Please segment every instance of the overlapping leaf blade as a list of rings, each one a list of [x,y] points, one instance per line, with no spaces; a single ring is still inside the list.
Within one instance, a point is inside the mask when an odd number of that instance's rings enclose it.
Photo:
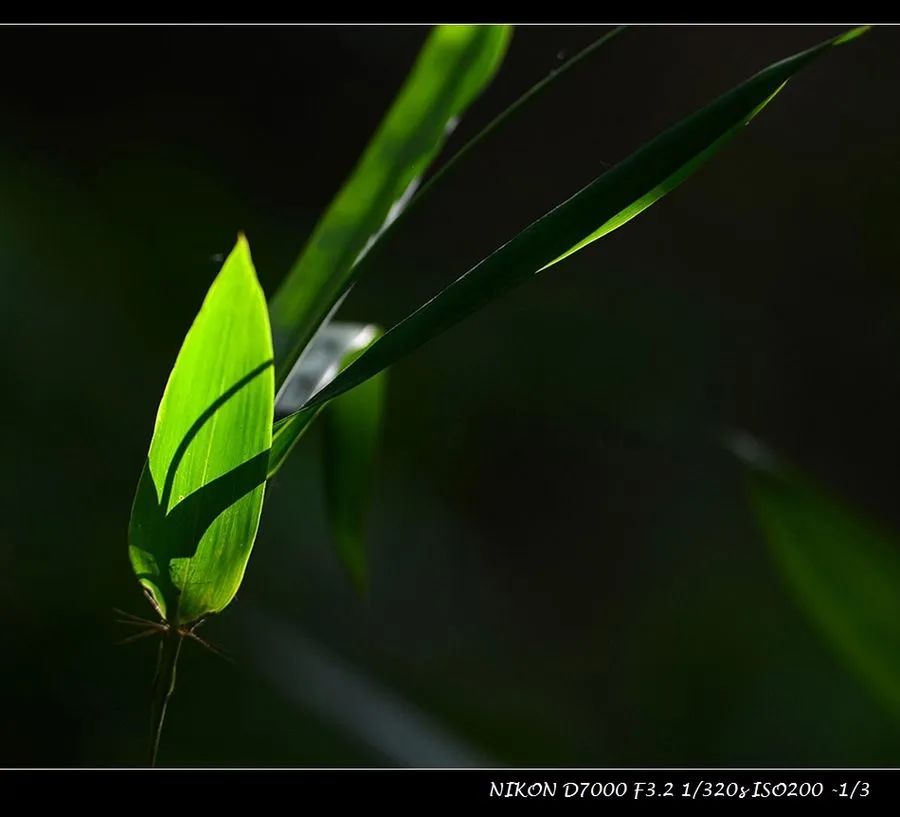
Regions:
[[[326,507],[331,534],[340,555],[358,589],[364,590],[366,583],[365,531],[376,457],[381,435],[386,391],[386,372],[382,372],[327,404],[324,411],[324,466]],[[363,352],[364,348],[347,356],[343,362],[344,368]]]
[[[896,715],[900,715],[900,540],[803,475],[745,440],[734,448],[744,462],[752,505],[783,579],[811,620],[815,623],[844,661],[863,678]]]
[[[324,416],[324,470],[326,507],[330,531],[340,557],[347,567],[356,586],[362,591],[366,581],[364,538],[369,495],[374,476],[374,463],[382,426],[386,388],[386,373],[382,373],[338,398],[323,409],[317,408],[275,423],[268,475],[274,476],[292,449],[321,412]],[[276,412],[287,412],[301,404],[313,393],[335,377],[339,371],[351,363],[381,333],[377,326],[344,322],[330,322],[324,326],[295,368],[280,395]]]
[[[276,474],[293,448],[318,416],[319,407],[306,412],[293,413],[317,391],[329,382],[381,334],[381,329],[374,325],[335,321],[330,321],[320,330],[295,367],[279,394],[276,406],[276,414],[286,415],[273,426],[273,439],[268,471],[269,478]]]
[[[180,351],[159,407],[150,449],[138,487],[129,527],[129,551],[134,570],[167,620],[181,625],[223,608],[231,601],[241,582],[259,522],[271,439],[274,389],[272,344],[265,298],[258,283],[246,241],[241,237],[212,285]]]
[[[317,418],[323,407],[318,406],[307,410],[298,411],[287,417],[276,421],[272,429],[272,443],[266,477],[270,479],[276,475],[296,445]]]
[[[453,25],[436,27],[430,35],[400,93],[353,172],[316,227],[306,247],[271,302],[271,318],[277,346],[277,384],[282,384],[307,345],[347,288],[351,266],[383,227],[441,148],[449,128],[492,79],[504,55],[511,32],[510,26],[477,26]]]
[[[310,399],[303,411],[309,411],[368,379],[518,284],[629,221],[678,185],[728,143],[779,91],[792,76],[833,47],[851,41],[868,29],[859,28],[774,64],[668,130],[597,179],[563,204],[552,210],[391,329],[333,381]]]

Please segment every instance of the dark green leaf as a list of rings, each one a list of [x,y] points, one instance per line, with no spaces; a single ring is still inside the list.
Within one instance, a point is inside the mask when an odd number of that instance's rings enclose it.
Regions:
[[[386,390],[386,371],[340,396],[325,407],[325,428],[324,451],[325,491],[328,519],[332,535],[340,555],[358,588],[363,591],[366,583],[365,526],[377,450],[380,439]],[[350,353],[343,361],[343,366],[349,365],[363,350]]]
[[[325,422],[325,490],[329,526],[340,556],[347,566],[357,587],[363,588],[365,583],[364,528],[372,474],[383,414],[385,373],[381,374],[342,396],[324,408]],[[332,322],[323,327],[296,366],[280,395],[277,411],[288,412],[303,404],[312,394],[336,376],[339,370],[353,361],[379,334],[378,328],[372,325]],[[270,477],[276,473],[290,452],[322,410],[318,408],[296,414],[275,423],[269,470]]]
[[[352,174],[314,230],[310,240],[271,303],[271,318],[277,346],[277,383],[283,383],[307,345],[346,289],[352,265],[384,226],[401,201],[440,150],[449,128],[492,79],[505,53],[511,31],[510,26],[474,26],[454,25],[435,27],[398,96]]]
[[[862,676],[894,712],[900,715],[900,542],[862,514],[850,509],[843,501],[774,457],[753,441],[741,436],[731,446],[744,463],[752,505],[785,582],[809,616],[848,665]]]
[[[629,221],[687,178],[737,134],[799,70],[836,45],[853,40],[867,29],[859,28],[775,64],[766,69],[657,137],[564,203],[555,208],[395,326],[390,329],[357,360],[308,402],[307,409],[324,403],[374,375],[516,285]]]
[[[159,406],[149,454],[137,489],[129,531],[130,559],[141,584],[147,588],[164,618],[175,624],[184,624],[221,610],[232,600],[241,582],[258,527],[271,442],[274,388],[271,336],[265,299],[257,280],[246,240],[241,237],[212,285],[180,351]]]

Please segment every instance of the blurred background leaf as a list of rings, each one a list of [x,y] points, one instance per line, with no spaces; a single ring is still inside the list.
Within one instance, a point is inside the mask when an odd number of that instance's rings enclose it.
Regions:
[[[813,622],[819,627],[839,655],[872,686],[893,712],[900,716],[900,546],[893,536],[794,469],[780,462],[757,441],[744,435],[735,438],[732,447],[744,463],[752,503],[776,563],[786,583]]]

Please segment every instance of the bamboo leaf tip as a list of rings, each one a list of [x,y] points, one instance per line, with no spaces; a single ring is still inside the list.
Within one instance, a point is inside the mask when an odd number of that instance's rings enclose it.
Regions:
[[[244,257],[245,260],[252,265],[252,260],[249,242],[246,235],[243,231],[239,231],[237,235],[234,251]]]
[[[844,44],[854,40],[866,34],[872,27],[872,25],[868,24],[853,28],[838,36],[833,42],[835,46]]]

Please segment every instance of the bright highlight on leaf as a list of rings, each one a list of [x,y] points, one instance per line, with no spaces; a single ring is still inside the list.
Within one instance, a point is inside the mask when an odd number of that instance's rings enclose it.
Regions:
[[[896,715],[900,714],[900,541],[795,470],[782,463],[743,436],[732,447],[744,464],[752,505],[785,582],[809,616],[844,661],[863,678]]]
[[[241,237],[212,285],[180,351],[160,403],[148,457],[137,489],[129,531],[129,553],[135,572],[167,620],[177,627],[223,609],[233,598],[241,581],[258,528],[272,436],[273,398],[273,354],[266,303],[255,273],[246,239]]]

